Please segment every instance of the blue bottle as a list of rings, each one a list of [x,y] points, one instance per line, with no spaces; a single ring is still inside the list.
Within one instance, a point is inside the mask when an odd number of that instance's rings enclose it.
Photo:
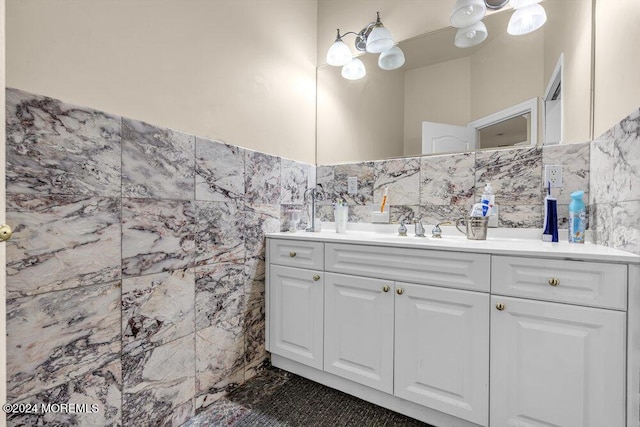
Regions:
[[[577,191],[572,193],[571,194],[571,201],[569,205],[568,237],[568,241],[571,243],[584,243],[586,223],[586,207],[583,200],[584,191]]]

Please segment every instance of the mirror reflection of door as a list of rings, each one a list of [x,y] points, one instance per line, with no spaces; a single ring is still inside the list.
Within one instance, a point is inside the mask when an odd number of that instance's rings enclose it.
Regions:
[[[451,125],[449,124],[422,121],[422,154],[432,154],[456,152],[463,152],[475,150],[476,146],[476,129],[472,127]]]
[[[529,128],[530,114],[523,114],[483,128],[478,130],[477,148],[496,148],[510,146],[525,146],[530,145],[530,135]]]

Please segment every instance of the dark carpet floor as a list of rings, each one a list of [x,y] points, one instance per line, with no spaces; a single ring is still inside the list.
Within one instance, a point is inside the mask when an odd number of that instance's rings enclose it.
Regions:
[[[182,426],[185,427],[223,426],[246,427],[286,426],[315,427],[350,427],[354,426],[389,427],[430,427],[429,425],[374,405],[349,395],[332,389],[274,367],[268,367],[261,373],[216,402]]]

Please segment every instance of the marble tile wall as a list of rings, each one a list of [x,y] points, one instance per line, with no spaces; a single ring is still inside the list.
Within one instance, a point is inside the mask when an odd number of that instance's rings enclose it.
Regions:
[[[637,109],[612,128],[592,141],[590,161],[591,167],[591,191],[589,200],[591,205],[590,220],[598,243],[640,255],[640,109]]]
[[[252,377],[267,356],[264,345],[264,233],[282,230],[284,213],[292,208],[305,212],[304,191],[315,182],[315,167],[54,100],[8,88],[6,105],[7,149],[7,221],[14,225],[14,235],[7,245],[7,390],[10,402],[99,404],[98,413],[9,415],[9,425],[179,425],[237,385]]]
[[[396,222],[403,220],[410,222],[419,217],[426,224],[434,224],[441,221],[455,219],[467,214],[474,202],[479,202],[485,183],[490,182],[496,194],[496,202],[499,206],[500,227],[542,228],[544,191],[543,178],[544,164],[563,165],[564,188],[553,190],[553,195],[558,198],[560,226],[565,228],[570,193],[577,190],[585,190],[585,203],[589,193],[589,143],[530,148],[506,149],[378,161],[372,162],[317,166],[317,182],[322,185],[326,196],[319,210],[320,220],[333,221],[332,202],[339,198],[345,199],[349,204],[349,222],[370,222],[370,211],[379,207],[385,187],[388,187],[388,201],[391,220]],[[357,195],[347,195],[347,179],[350,175],[358,178],[359,191]]]

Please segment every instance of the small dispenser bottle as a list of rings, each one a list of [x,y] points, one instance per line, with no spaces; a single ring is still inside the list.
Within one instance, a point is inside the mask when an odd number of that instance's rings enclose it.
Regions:
[[[493,228],[498,227],[498,221],[497,210],[495,204],[495,195],[492,188],[491,184],[487,183],[485,186],[484,192],[481,197],[482,215],[489,218],[488,222],[488,226]]]
[[[584,243],[586,223],[586,207],[583,201],[584,191],[576,191],[571,194],[571,201],[569,205],[568,236],[568,241],[571,243]]]

